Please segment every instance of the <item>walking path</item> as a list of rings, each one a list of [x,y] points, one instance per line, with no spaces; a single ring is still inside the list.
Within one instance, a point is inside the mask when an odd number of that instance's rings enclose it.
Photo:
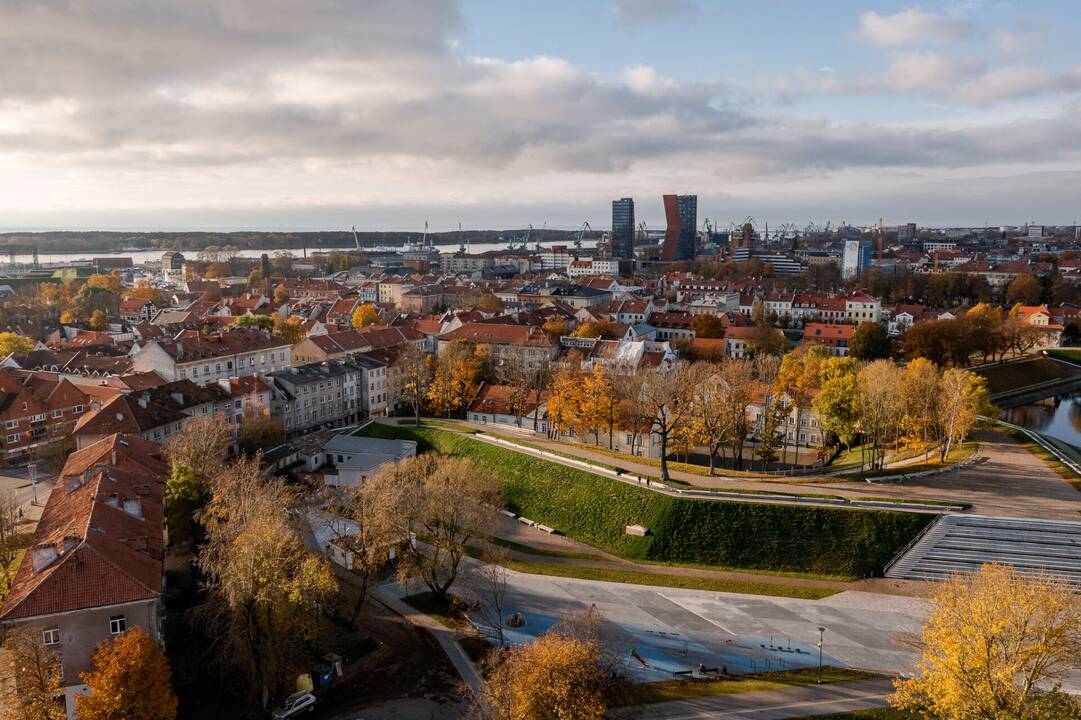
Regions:
[[[931,502],[963,503],[971,506],[969,511],[975,514],[1011,517],[1032,517],[1072,520],[1081,519],[1081,494],[1037,457],[1002,432],[994,430],[981,430],[972,435],[979,444],[979,451],[974,462],[953,471],[924,476],[911,476],[902,483],[877,484],[819,477],[814,484],[800,484],[787,479],[740,479],[729,477],[712,477],[675,470],[670,471],[671,478],[703,488],[780,493],[817,493],[845,498],[879,498],[886,502],[910,499]],[[551,451],[572,454],[585,463],[600,463],[623,468],[630,476],[621,479],[635,484],[635,475],[655,477],[660,468],[590,451],[578,445],[569,445],[523,434],[522,441]],[[827,505],[857,507],[857,502],[841,503],[835,500],[805,498],[795,501],[787,497],[759,501],[791,504],[795,502]],[[462,421],[463,426],[482,431],[506,430]],[[574,466],[574,461],[543,454],[546,459]],[[735,495],[725,499],[751,501],[750,497]],[[613,473],[601,469],[593,471],[614,477]],[[884,507],[874,503],[864,504],[869,507]],[[915,506],[926,512],[934,508]]]
[[[893,691],[891,681],[885,677],[848,683],[836,683],[695,699],[616,709],[609,712],[609,717],[675,720],[689,720],[729,718],[753,718],[757,720],[784,720],[887,707],[886,696]]]

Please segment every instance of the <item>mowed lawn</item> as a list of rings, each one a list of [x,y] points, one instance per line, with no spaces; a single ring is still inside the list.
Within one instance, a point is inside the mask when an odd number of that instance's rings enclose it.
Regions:
[[[702,500],[671,497],[581,470],[522,454],[443,429],[371,424],[359,432],[368,436],[417,440],[420,450],[467,458],[494,471],[503,483],[506,509],[549,526],[581,542],[633,560],[707,565],[728,568],[801,573],[837,577],[866,577],[880,574],[886,562],[932,519],[932,515],[890,511]],[[623,529],[632,523],[650,528],[648,537],[627,536]]]

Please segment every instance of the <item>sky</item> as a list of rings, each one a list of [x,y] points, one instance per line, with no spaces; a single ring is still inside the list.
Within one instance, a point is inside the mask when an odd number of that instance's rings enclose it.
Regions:
[[[657,229],[663,225],[662,193],[697,193],[700,218],[722,228],[749,217],[772,224],[915,222],[924,225],[1074,224],[1081,216],[1081,5],[1074,0],[950,0],[920,3],[789,0],[170,0],[3,0],[0,11],[0,230],[48,229],[391,230],[474,228],[610,226],[610,200],[634,196],[638,218]]]

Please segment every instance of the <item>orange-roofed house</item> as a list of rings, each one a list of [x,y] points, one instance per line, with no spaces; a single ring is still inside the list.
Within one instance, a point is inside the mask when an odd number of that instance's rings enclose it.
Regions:
[[[840,357],[846,357],[849,352],[849,347],[857,326],[846,324],[808,323],[804,326],[803,344],[816,344],[824,346],[834,355]]]

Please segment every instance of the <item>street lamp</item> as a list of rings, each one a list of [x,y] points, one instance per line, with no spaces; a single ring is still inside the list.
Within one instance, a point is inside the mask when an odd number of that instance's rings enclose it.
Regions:
[[[36,483],[37,467],[36,463],[30,463],[28,466],[28,470],[31,482],[33,497],[33,505],[37,506],[38,500],[36,490]]]
[[[827,628],[820,626],[818,630],[820,634],[820,638],[817,645],[819,653],[818,675],[817,680],[817,684],[821,684],[822,680],[823,645],[824,641],[824,633]]]

